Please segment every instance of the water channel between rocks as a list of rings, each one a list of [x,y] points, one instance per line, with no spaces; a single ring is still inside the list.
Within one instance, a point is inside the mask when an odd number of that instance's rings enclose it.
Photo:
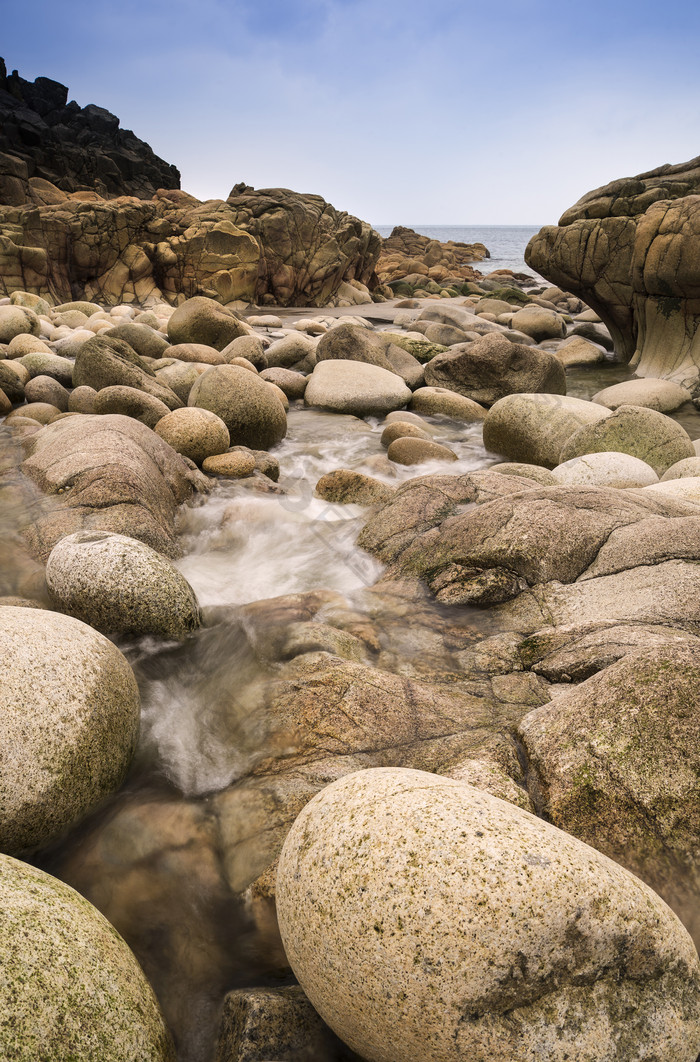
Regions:
[[[386,600],[371,590],[383,567],[353,544],[367,514],[365,508],[330,504],[312,496],[318,478],[338,468],[356,469],[391,484],[434,472],[454,475],[481,469],[500,459],[484,450],[480,425],[466,426],[442,417],[426,418],[436,441],[450,446],[459,460],[407,468],[389,465],[380,442],[382,427],[375,421],[320,413],[292,404],[287,439],[273,451],[281,463],[280,493],[259,493],[241,481],[222,481],[199,504],[181,511],[180,532],[184,555],[176,564],[196,590],[207,624],[182,646],[149,639],[119,644],[135,668],[142,695],[142,733],[139,751],[127,784],[100,810],[35,862],[77,888],[104,913],[131,945],[154,986],[177,1040],[180,1062],[210,1062],[223,994],[233,987],[284,983],[283,962],[268,907],[240,894],[262,873],[285,825],[276,815],[275,788],[235,801],[229,796],[264,758],[283,755],[290,736],[269,730],[265,715],[269,684],[294,651],[279,648],[290,623],[303,623],[309,612],[309,595],[319,618],[350,615],[354,624],[370,623],[379,632],[381,668],[411,677],[447,680],[458,668],[452,652],[484,636],[489,615],[474,609]],[[16,561],[18,527],[30,520],[37,497],[17,491],[8,469],[17,463],[17,445],[0,426],[1,550],[0,578]],[[630,378],[623,365],[611,364],[568,372],[569,395],[588,398],[603,387]],[[689,405],[675,415],[693,439],[700,437],[700,415]],[[288,598],[279,608],[272,598]],[[15,592],[4,579],[4,593]]]

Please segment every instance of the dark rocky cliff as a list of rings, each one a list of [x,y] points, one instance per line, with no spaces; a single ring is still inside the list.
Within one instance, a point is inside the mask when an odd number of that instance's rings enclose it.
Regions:
[[[143,199],[152,197],[158,188],[177,189],[181,186],[179,170],[156,156],[148,144],[136,137],[133,132],[120,128],[119,119],[108,111],[93,104],[81,108],[75,101],[68,102],[68,87],[45,77],[39,77],[33,82],[25,80],[15,71],[8,75],[4,60],[0,59],[0,153],[14,157],[26,166],[26,177],[21,166],[0,166],[0,201],[19,205],[27,200],[23,186],[28,178],[48,180],[66,193],[92,189],[105,198],[128,194]]]

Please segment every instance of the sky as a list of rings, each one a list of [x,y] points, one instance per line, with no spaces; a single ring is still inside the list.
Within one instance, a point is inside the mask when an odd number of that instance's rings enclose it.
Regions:
[[[27,80],[48,75],[69,87],[69,99],[104,106],[182,173],[182,187],[199,198],[225,198],[236,182],[314,193],[373,224],[539,225],[552,223],[583,194],[611,180],[700,155],[700,4],[691,0],[479,0],[133,0],[36,0],[31,4],[8,4],[3,16],[0,55]]]

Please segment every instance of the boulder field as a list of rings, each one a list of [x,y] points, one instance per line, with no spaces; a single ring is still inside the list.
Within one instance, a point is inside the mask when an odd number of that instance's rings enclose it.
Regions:
[[[0,776],[0,892],[7,891],[0,942],[12,957],[0,1021],[0,1055],[169,1060],[168,1028],[182,1059],[239,1062],[326,1057],[341,1062],[552,1060],[695,1062],[700,1051],[698,747],[696,699],[700,653],[700,475],[694,438],[700,426],[687,392],[661,381],[620,382],[606,327],[572,294],[499,274],[456,297],[432,294],[371,307],[298,312],[226,304],[202,294],[171,304],[57,299],[18,288],[0,300],[0,693],[5,729]]]

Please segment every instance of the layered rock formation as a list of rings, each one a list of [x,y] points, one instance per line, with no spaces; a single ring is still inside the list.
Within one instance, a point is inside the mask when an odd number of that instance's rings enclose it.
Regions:
[[[225,304],[238,299],[265,303],[322,305],[330,303],[344,284],[375,285],[374,269],[380,250],[380,236],[366,223],[334,208],[319,196],[305,196],[285,189],[259,190],[235,188],[227,201],[211,200],[203,203],[184,192],[161,190],[149,201],[123,196],[105,201],[94,194],[86,203],[84,193],[65,194],[53,186],[43,205],[0,206],[0,295],[21,289],[61,302],[82,298],[113,305],[123,302],[145,305],[166,301],[175,304],[195,295],[206,295]],[[362,302],[371,299],[365,286]]]
[[[584,196],[562,216],[558,226],[545,226],[529,243],[525,257],[529,265],[556,284],[579,296],[603,318],[614,338],[616,351],[626,359],[639,376],[669,377],[696,390],[700,387],[700,273],[697,265],[700,236],[700,157],[678,165],[666,165],[631,178],[617,180]]]
[[[137,138],[132,131],[120,128],[119,119],[104,108],[91,104],[82,109],[74,100],[68,101],[68,87],[43,76],[30,83],[14,71],[8,77],[4,60],[0,60],[0,202],[16,205],[40,200],[47,181],[65,192],[93,189],[102,196],[133,195],[142,198],[150,198],[159,187],[180,188],[180,174],[176,167],[156,156],[149,145]]]

